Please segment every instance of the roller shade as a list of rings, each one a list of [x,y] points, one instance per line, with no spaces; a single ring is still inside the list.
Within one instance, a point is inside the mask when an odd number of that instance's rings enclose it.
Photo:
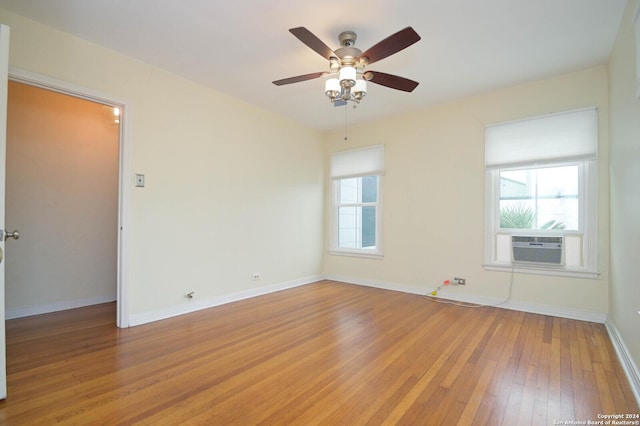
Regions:
[[[374,146],[346,151],[338,152],[331,155],[330,166],[330,173],[331,179],[339,179],[359,176],[384,175],[384,144]]]
[[[541,164],[566,160],[593,159],[597,157],[598,130],[597,125],[597,110],[593,108],[559,113],[523,120],[487,126],[485,130],[485,163],[487,168],[502,167],[523,164]]]

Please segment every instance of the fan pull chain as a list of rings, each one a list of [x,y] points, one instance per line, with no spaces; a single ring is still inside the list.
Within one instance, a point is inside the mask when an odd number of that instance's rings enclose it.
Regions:
[[[344,141],[346,141],[348,140],[347,129],[347,116],[348,104],[347,104],[344,106],[345,110],[345,117],[344,134]]]

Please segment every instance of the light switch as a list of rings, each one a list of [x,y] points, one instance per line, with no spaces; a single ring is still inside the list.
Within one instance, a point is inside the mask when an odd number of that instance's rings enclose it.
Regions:
[[[144,187],[145,185],[145,178],[144,174],[136,174],[135,177],[135,183],[136,187]]]

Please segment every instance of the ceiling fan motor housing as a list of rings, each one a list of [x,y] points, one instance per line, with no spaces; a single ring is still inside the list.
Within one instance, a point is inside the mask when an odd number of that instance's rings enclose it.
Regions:
[[[355,32],[351,31],[345,31],[341,33],[340,33],[338,38],[341,46],[344,47],[353,47],[357,38],[357,36]]]
[[[342,66],[354,66],[356,67],[360,65],[358,59],[361,56],[362,52],[361,50],[354,47],[357,36],[355,32],[351,31],[345,31],[340,33],[338,38],[340,43],[342,47],[336,50],[335,53],[339,58]]]

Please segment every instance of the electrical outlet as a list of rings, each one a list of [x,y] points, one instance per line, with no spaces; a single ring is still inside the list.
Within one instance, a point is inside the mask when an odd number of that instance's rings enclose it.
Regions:
[[[452,284],[457,285],[466,285],[466,280],[465,278],[461,278],[455,277],[452,282]]]
[[[184,293],[184,297],[188,300],[190,301],[194,299],[195,293],[195,291],[191,290],[186,290]]]
[[[259,278],[261,278],[260,273],[253,273],[252,276],[252,280],[256,281],[261,279]]]

